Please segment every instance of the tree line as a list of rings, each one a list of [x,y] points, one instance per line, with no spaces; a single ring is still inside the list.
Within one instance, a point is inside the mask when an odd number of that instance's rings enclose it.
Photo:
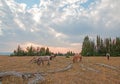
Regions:
[[[87,35],[84,39],[82,46],[82,49],[81,54],[84,56],[104,56],[107,54],[105,53],[110,53],[111,56],[120,56],[120,37],[116,37],[115,39],[107,38],[104,39],[104,40],[99,36],[96,37],[96,43],[93,39],[92,41]]]
[[[30,46],[25,49],[23,49],[19,44],[17,48],[18,49],[15,49],[11,55],[12,56],[43,56],[50,55],[48,56],[55,54],[53,55],[60,56],[73,56],[75,53],[71,51],[66,52],[65,54],[58,52],[59,53],[54,53],[50,51],[48,47],[47,48],[43,47],[36,47],[38,48],[31,46]]]

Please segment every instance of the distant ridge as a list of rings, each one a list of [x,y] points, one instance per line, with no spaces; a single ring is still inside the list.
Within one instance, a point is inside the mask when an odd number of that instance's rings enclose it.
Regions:
[[[7,56],[11,54],[11,52],[0,52],[0,56],[3,55],[7,55]]]

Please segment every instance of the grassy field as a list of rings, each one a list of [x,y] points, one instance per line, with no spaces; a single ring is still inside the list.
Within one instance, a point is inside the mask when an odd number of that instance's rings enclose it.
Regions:
[[[83,58],[82,62],[77,63],[73,63],[72,62],[72,57],[68,58],[58,56],[50,62],[50,66],[47,66],[47,62],[43,67],[42,65],[38,66],[38,65],[34,63],[32,64],[28,62],[34,57],[14,57],[4,56],[0,56],[0,72],[9,71],[26,72],[32,72],[30,73],[38,72],[42,72],[47,74],[43,76],[46,80],[41,84],[120,84],[120,57],[111,57],[109,61],[105,58],[107,57],[83,57]],[[10,76],[11,77],[6,77],[2,79],[2,84],[27,84],[27,81],[25,81],[20,78],[18,78]],[[49,71],[59,70],[65,67],[71,63],[72,63],[72,64],[72,68],[67,71],[54,73],[46,73]]]

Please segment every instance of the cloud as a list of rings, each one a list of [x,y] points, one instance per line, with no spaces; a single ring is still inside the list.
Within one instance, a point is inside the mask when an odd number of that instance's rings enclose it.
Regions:
[[[98,35],[105,37],[103,36],[109,37],[107,36],[114,37],[119,36],[119,31],[120,21],[119,16],[120,18],[120,12],[119,7],[120,1],[118,0],[91,0],[91,2],[88,0],[40,0],[40,4],[34,3],[33,5],[29,6],[29,4],[24,3],[20,3],[15,0],[0,0],[0,15],[1,13],[0,20],[0,44],[1,44],[5,43],[4,46],[13,47],[13,48],[9,50],[13,50],[14,47],[19,44],[23,44],[27,42],[34,43],[34,44],[43,45],[55,48],[64,49],[69,50],[69,49],[77,51],[77,52],[81,50],[81,46],[84,38],[87,34],[88,35],[93,39]],[[0,51],[6,50],[7,52],[7,47],[3,48],[5,49],[0,48]],[[8,42],[10,43],[12,44],[8,44]]]

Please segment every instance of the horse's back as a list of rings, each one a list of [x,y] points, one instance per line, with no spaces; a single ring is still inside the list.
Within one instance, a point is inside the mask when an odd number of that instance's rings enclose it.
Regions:
[[[41,59],[45,61],[46,61],[50,60],[50,56],[40,56]]]
[[[82,56],[80,55],[74,55],[73,58],[73,63],[77,62],[82,61]]]

